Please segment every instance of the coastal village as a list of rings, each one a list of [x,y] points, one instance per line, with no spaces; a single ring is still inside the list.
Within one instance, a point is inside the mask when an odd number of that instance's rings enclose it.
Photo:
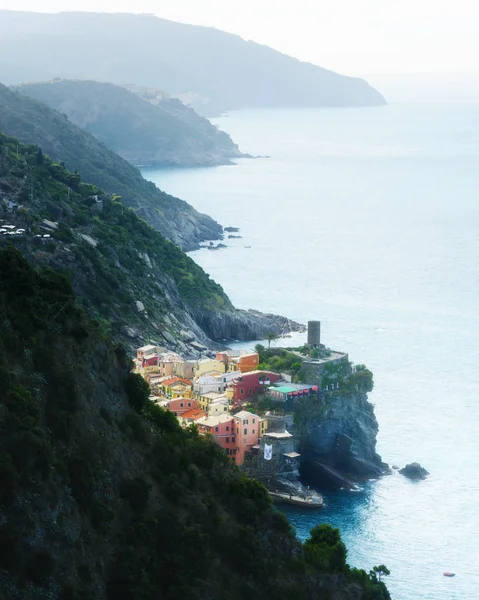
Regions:
[[[302,369],[310,376],[312,383],[294,383],[290,374],[261,369],[259,352],[253,351],[219,351],[214,355],[192,360],[153,344],[137,348],[134,370],[149,383],[153,401],[176,416],[182,427],[196,426],[200,434],[210,435],[226,454],[240,469],[262,481],[276,500],[296,504],[322,505],[321,497],[311,492],[299,482],[300,455],[294,433],[294,403],[300,399],[309,398],[319,403],[327,391],[335,390],[340,384],[333,378],[320,376],[327,366],[334,364],[350,368],[348,354],[326,350],[320,341],[320,322],[315,321],[308,323],[308,355],[302,358]]]

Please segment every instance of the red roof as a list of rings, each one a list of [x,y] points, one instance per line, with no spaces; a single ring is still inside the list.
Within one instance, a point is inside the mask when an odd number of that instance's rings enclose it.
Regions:
[[[198,409],[194,409],[184,412],[181,416],[181,418],[185,419],[191,419],[196,420],[202,418],[202,417],[207,415],[207,413],[206,412],[202,410],[197,408]]]
[[[179,383],[180,383],[191,386],[192,382],[189,380],[176,377],[175,377],[162,382],[162,385],[169,386]]]

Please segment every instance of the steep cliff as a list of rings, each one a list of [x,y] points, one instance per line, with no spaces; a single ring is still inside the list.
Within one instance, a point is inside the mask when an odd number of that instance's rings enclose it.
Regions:
[[[257,339],[272,331],[280,334],[287,320],[283,318],[235,309],[221,287],[212,280],[198,265],[175,245],[153,229],[118,199],[81,180],[79,175],[70,172],[60,164],[52,161],[36,146],[27,146],[0,134],[0,221],[23,233],[11,235],[8,231],[0,232],[0,245],[13,244],[35,263],[56,269],[68,277],[85,308],[101,321],[105,330],[134,347],[151,340],[188,354],[196,354],[214,346],[213,340],[236,339]]]
[[[67,115],[71,122],[93,135],[109,148],[134,165],[149,166],[203,166],[232,164],[232,159],[243,157],[238,147],[227,134],[214,127],[208,120],[200,116],[192,109],[185,106],[178,100],[169,98],[157,91],[148,96],[148,90],[138,90],[137,94],[125,88],[108,83],[93,81],[54,80],[49,82],[22,84],[15,89]]]
[[[24,143],[37,145],[55,161],[61,162],[70,170],[77,173],[86,181],[110,193],[121,196],[122,202],[164,235],[185,250],[197,249],[201,241],[221,238],[223,228],[209,216],[199,213],[187,203],[161,191],[152,183],[145,180],[138,169],[109,149],[93,136],[70,122],[65,115],[27,96],[11,90],[0,84],[0,132],[16,138]]]
[[[352,488],[356,482],[381,475],[387,471],[388,467],[376,452],[377,433],[379,429],[373,406],[368,400],[366,388],[359,383],[355,373],[351,376],[356,382],[350,379],[347,385],[338,390],[322,393],[319,398],[299,400],[296,405],[295,417],[302,457],[302,477],[322,487],[328,486]]]
[[[314,529],[304,546],[300,544],[284,516],[273,510],[265,488],[242,475],[213,441],[199,435],[195,429],[182,430],[174,416],[148,401],[149,388],[139,376],[128,373],[131,366],[122,348],[113,346],[98,323],[90,320],[78,305],[67,279],[50,269],[36,271],[13,247],[0,252],[0,595],[7,600],[198,600],[206,598],[213,600],[326,600],[390,600],[386,588],[372,576],[346,565],[346,550],[337,530],[325,525]]]

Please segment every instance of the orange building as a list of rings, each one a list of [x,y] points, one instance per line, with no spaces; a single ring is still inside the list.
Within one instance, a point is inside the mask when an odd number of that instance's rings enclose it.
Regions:
[[[257,369],[259,362],[259,355],[255,352],[243,352],[237,355],[227,352],[218,352],[215,359],[224,363],[227,371],[239,371],[242,373],[246,373]]]

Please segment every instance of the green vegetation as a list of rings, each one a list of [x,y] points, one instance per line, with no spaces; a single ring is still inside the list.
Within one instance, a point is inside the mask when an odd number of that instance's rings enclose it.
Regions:
[[[140,93],[151,102],[122,87],[96,81],[53,80],[49,82],[24,84],[16,88],[21,92],[67,115],[72,122],[92,134],[109,148],[133,164],[155,166],[175,165],[186,166],[224,164],[241,155],[238,148],[227,134],[219,130],[206,119],[200,116],[177,100],[164,97],[157,92],[144,90]]]
[[[268,342],[268,349],[272,348],[271,347],[271,343],[273,343],[274,344],[277,340],[279,336],[276,333],[270,332],[266,334],[266,339]]]
[[[287,373],[295,376],[299,371],[302,364],[302,360],[300,356],[289,349],[275,348],[271,349],[271,348],[266,349],[260,345],[256,345],[256,350],[259,354],[259,369],[267,370],[280,373]]]
[[[16,138],[24,143],[39,145],[42,151],[53,159],[61,172],[64,166],[73,172],[65,183],[74,188],[75,179],[80,177],[109,193],[121,196],[123,204],[131,208],[152,226],[184,249],[194,249],[201,240],[218,238],[223,229],[208,216],[200,214],[185,202],[166,194],[158,189],[153,183],[146,181],[135,167],[110,150],[90,134],[70,122],[66,116],[27,96],[11,90],[0,84],[0,132]],[[30,190],[26,187],[22,200],[28,196]],[[40,153],[38,157],[38,166],[42,166]],[[51,166],[50,171],[54,174],[55,167]]]
[[[0,199],[0,218],[10,220],[27,231],[22,237],[0,236],[0,244],[14,243],[30,258],[43,265],[52,267],[64,273],[71,282],[86,308],[99,320],[96,325],[105,336],[112,332],[118,335],[124,323],[157,337],[158,331],[150,321],[161,325],[164,314],[176,312],[181,319],[185,307],[191,311],[206,313],[233,308],[221,287],[175,245],[153,229],[132,210],[125,207],[117,196],[110,197],[94,186],[83,183],[78,173],[71,173],[62,164],[53,162],[36,146],[25,146],[13,139],[0,134],[0,191],[3,197],[18,205],[13,208]],[[150,319],[139,313],[135,303],[138,299],[143,302]],[[58,228],[49,231],[45,230],[44,219],[58,223]],[[51,237],[48,241],[34,237],[48,232]]]
[[[76,304],[74,293],[65,277],[49,269],[34,270],[15,248],[0,249],[0,414],[3,422],[0,443],[0,596],[14,600],[35,600],[39,598],[96,600],[219,599],[319,600],[341,596],[356,600],[389,598],[380,577],[386,571],[382,569],[374,581],[363,571],[348,570],[344,546],[335,533],[315,530],[303,549],[285,518],[273,509],[265,487],[241,474],[220,448],[193,429],[182,430],[174,416],[149,401],[149,388],[128,375],[130,369],[121,348],[113,346],[97,324]],[[58,428],[51,419],[62,414]]]

